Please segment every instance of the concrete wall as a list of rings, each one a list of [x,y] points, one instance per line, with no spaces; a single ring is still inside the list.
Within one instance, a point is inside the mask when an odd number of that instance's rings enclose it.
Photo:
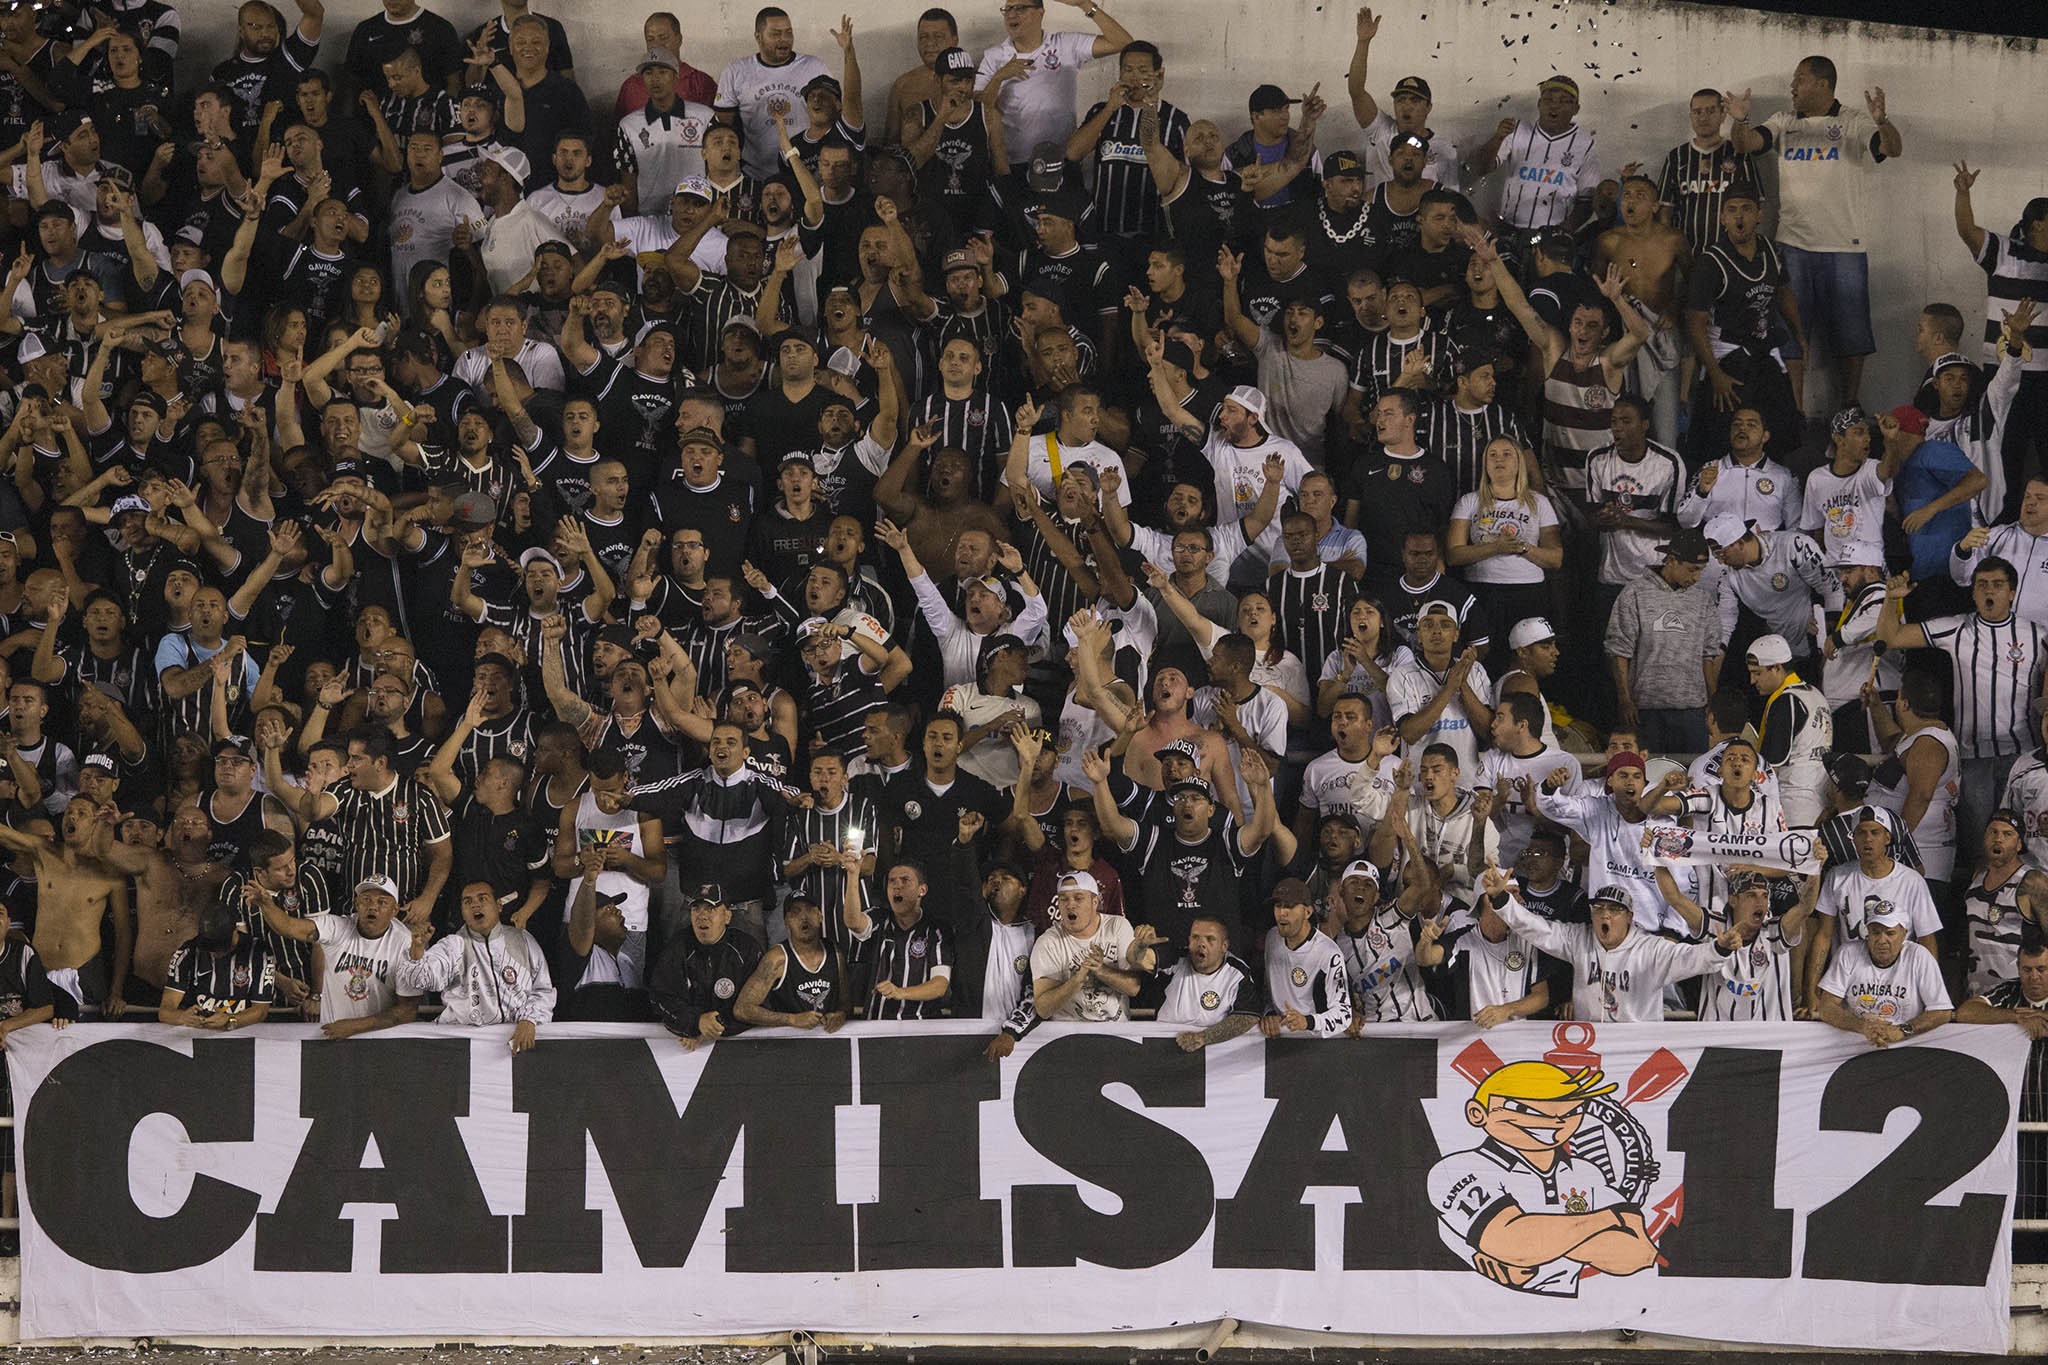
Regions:
[[[1872,292],[1880,350],[1865,385],[1866,401],[1902,402],[1919,371],[1909,349],[1914,315],[1931,298],[1954,302],[1970,318],[1981,310],[1982,281],[1952,229],[1952,163],[1961,157],[1985,172],[1974,193],[1982,224],[1997,232],[2009,228],[2025,200],[2048,190],[2048,57],[2037,40],[1793,19],[1765,13],[1643,0],[1409,0],[1392,8],[1374,48],[1371,88],[1382,101],[1402,74],[1423,74],[1437,95],[1433,127],[1469,148],[1503,116],[1532,117],[1536,81],[1555,70],[1572,74],[1584,89],[1583,121],[1600,134],[1605,168],[1640,159],[1653,174],[1667,150],[1686,137],[1685,101],[1696,87],[1755,88],[1758,119],[1786,105],[1791,67],[1808,51],[1828,54],[1841,71],[1845,103],[1872,83],[1884,86],[1905,142],[1905,157],[1876,171],[1883,223],[1874,225]],[[1233,135],[1246,124],[1244,99],[1253,85],[1271,80],[1298,94],[1317,80],[1333,107],[1318,142],[1327,151],[1356,139],[1343,81],[1353,43],[1355,6],[1346,0],[1118,0],[1110,8],[1132,33],[1160,44],[1168,65],[1168,98]],[[684,16],[686,59],[716,76],[726,62],[751,50],[752,0],[643,0],[643,5],[539,0],[569,31],[582,82],[597,108],[608,110],[619,81],[640,52],[640,20],[657,2]],[[843,10],[855,19],[871,124],[879,129],[889,82],[915,59],[910,33],[926,0],[781,0],[796,19],[799,47],[838,65],[829,30]],[[216,2],[186,7],[187,54],[208,66],[231,46],[229,5]],[[976,53],[1002,35],[994,0],[955,1],[965,46]],[[331,0],[324,55],[337,64],[353,21],[373,8],[366,0]],[[465,31],[495,11],[488,0],[435,1]],[[1083,102],[1114,80],[1114,67],[1100,64],[1082,73]],[[1049,27],[1089,27],[1079,12],[1051,3]]]

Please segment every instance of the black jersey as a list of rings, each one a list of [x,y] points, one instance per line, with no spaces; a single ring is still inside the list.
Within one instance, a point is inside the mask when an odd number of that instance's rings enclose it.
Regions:
[[[766,1007],[779,1013],[798,1014],[813,1011],[826,1014],[846,1011],[845,989],[839,952],[828,942],[820,947],[815,965],[805,963],[793,943],[784,943],[782,969],[763,1002]]]

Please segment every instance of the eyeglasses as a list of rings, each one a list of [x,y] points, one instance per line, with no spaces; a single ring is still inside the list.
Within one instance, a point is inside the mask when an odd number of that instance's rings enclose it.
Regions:
[[[999,13],[1005,17],[1010,17],[1020,15],[1044,8],[1042,4],[1014,4],[1000,7]]]

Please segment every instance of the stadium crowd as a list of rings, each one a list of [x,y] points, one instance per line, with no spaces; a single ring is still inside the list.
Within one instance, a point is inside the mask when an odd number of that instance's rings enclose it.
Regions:
[[[659,1020],[691,1049],[750,1027],[979,1017],[1000,1057],[1042,1017],[1110,1022],[1152,1009],[1190,1050],[1254,1029],[1340,1038],[1395,1019],[1822,1020],[1882,1046],[1956,1021],[2048,1032],[2048,641],[2047,198],[1980,226],[1974,170],[1955,167],[1955,228],[1987,292],[1920,313],[1921,385],[1864,406],[1868,271],[1887,163],[1907,153],[1885,99],[1809,55],[1781,98],[1699,90],[1662,166],[1608,172],[1571,76],[1548,77],[1474,147],[1434,133],[1429,81],[1372,66],[1381,17],[1359,10],[1345,109],[1265,83],[1212,121],[1169,102],[1167,56],[1094,0],[1004,0],[1001,39],[976,55],[947,10],[926,10],[883,101],[848,21],[762,8],[746,55],[714,78],[685,59],[733,38],[650,13],[636,70],[578,73],[563,26],[513,0],[469,27],[402,0],[333,35],[318,0],[240,5],[233,54],[207,74],[178,65],[180,16],[162,0],[0,11],[7,312],[0,319],[0,797],[12,934],[0,962],[0,1030],[129,1016],[231,1031],[295,1008],[337,1038],[412,1020],[433,999],[442,1025],[510,1025],[519,1051],[555,1020]],[[1671,828],[1762,836],[1744,857],[1664,858]]]

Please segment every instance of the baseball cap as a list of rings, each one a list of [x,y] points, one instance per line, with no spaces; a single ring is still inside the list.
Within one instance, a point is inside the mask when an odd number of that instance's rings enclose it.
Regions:
[[[657,48],[648,48],[637,65],[637,70],[644,70],[650,67],[664,67],[673,71],[679,71],[680,64],[677,58],[665,49]]]
[[[1530,617],[1519,621],[1511,630],[1509,637],[1509,648],[1515,650],[1546,640],[1556,638],[1556,632],[1545,617]]]
[[[126,165],[102,163],[100,170],[100,177],[103,182],[115,185],[125,191],[132,192],[135,188],[134,174]]]
[[[1850,752],[1838,755],[1828,763],[1827,768],[1831,780],[1846,795],[1859,800],[1865,792],[1872,778],[1872,770],[1867,761],[1859,755]]]
[[[566,260],[573,260],[573,252],[567,243],[557,238],[548,238],[537,244],[532,252],[536,262],[541,256],[550,254],[557,255]]]
[[[842,96],[842,88],[839,81],[828,74],[819,74],[806,83],[800,91],[800,97],[807,99],[815,90],[827,89],[836,97]]]
[[[1388,150],[1390,155],[1395,151],[1411,148],[1426,153],[1429,146],[1428,139],[1416,133],[1400,133],[1389,141]]]
[[[38,219],[50,217],[65,219],[76,224],[77,215],[68,202],[58,198],[47,199],[34,215]]]
[[[1027,171],[1027,186],[1035,194],[1051,194],[1063,184],[1067,167],[1067,160],[1063,144],[1045,140],[1034,147]]]
[[[1634,768],[1638,770],[1646,771],[1646,761],[1643,755],[1637,752],[1624,750],[1607,757],[1605,772],[1610,775],[1627,768]]]
[[[16,358],[19,363],[25,363],[42,358],[51,353],[39,334],[31,331],[24,334],[17,347]]]
[[[607,292],[630,304],[634,296],[634,292],[630,286],[618,279],[606,277],[600,279],[591,286],[591,293]]]
[[[248,738],[238,735],[227,735],[216,740],[211,749],[212,756],[232,755],[254,760],[255,754],[252,742]]]
[[[1749,534],[1752,524],[1734,513],[1721,513],[1709,519],[1701,529],[1705,538],[1715,549],[1725,549],[1736,544]]]
[[[1681,528],[1670,540],[1656,547],[1660,553],[1684,563],[1703,563],[1711,557],[1711,546],[1701,531],[1696,528]]]
[[[1258,387],[1247,385],[1239,385],[1231,390],[1228,396],[1229,400],[1235,402],[1248,411],[1254,418],[1262,418],[1267,405],[1267,398]]]
[[[1256,87],[1251,93],[1248,101],[1249,111],[1253,114],[1274,109],[1287,107],[1300,102],[1298,98],[1290,97],[1278,86],[1270,83],[1265,83]]]
[[[831,622],[823,616],[811,616],[802,621],[796,629],[796,635],[799,640],[806,640],[830,626]]]
[[[1925,413],[1910,405],[1902,405],[1893,409],[1890,414],[1902,430],[1917,436],[1925,436],[1927,429],[1927,418]]]
[[[374,891],[383,893],[395,900],[399,899],[398,887],[391,878],[379,875],[362,877],[354,887],[354,893],[359,894],[365,891]]]
[[[764,660],[772,658],[773,650],[764,637],[756,632],[736,632],[728,641],[729,646],[741,648],[757,659]]]
[[[1283,879],[1274,886],[1270,898],[1270,903],[1275,906],[1288,905],[1313,905],[1313,897],[1308,884],[1300,878],[1291,877]]]
[[[1725,882],[1727,894],[1731,896],[1758,889],[1769,890],[1769,880],[1759,871],[1751,869],[1744,869],[1729,872],[1726,876]]]
[[[149,503],[139,495],[129,494],[117,498],[110,508],[110,515],[116,517],[132,512],[147,514],[152,510]]]
[[[1056,892],[1079,891],[1100,895],[1100,889],[1097,881],[1089,871],[1069,871],[1061,876],[1056,887]]]
[[[166,569],[166,577],[175,573],[184,573],[203,583],[205,578],[197,561],[185,556],[181,556],[170,561]]]
[[[86,755],[81,761],[81,768],[95,768],[112,773],[116,771],[116,762],[112,754],[97,752]]]
[[[1789,644],[1783,636],[1774,633],[1757,637],[1749,646],[1747,656],[1749,660],[1763,666],[1784,665],[1792,663],[1793,654]]]
[[[1438,615],[1449,617],[1455,622],[1459,620],[1457,609],[1452,602],[1442,599],[1431,599],[1420,606],[1417,615],[1418,622],[1423,617]]]
[[[1322,168],[1322,175],[1325,180],[1342,176],[1361,178],[1365,177],[1365,168],[1359,157],[1349,150],[1339,150],[1324,158]]]
[[[1208,783],[1197,779],[1188,779],[1175,783],[1167,789],[1166,796],[1169,802],[1179,795],[1190,793],[1196,794],[1207,800],[1214,801],[1214,794]]]
[[[686,901],[691,907],[699,904],[720,905],[724,904],[724,893],[720,883],[707,881],[690,886],[686,893]]]
[[[1177,755],[1185,758],[1192,762],[1199,763],[1199,750],[1193,740],[1184,738],[1171,742],[1154,752],[1154,759],[1162,759],[1170,755]]]
[[[194,284],[201,284],[218,294],[219,286],[209,271],[195,268],[184,272],[177,278],[180,291]]]
[[[536,561],[546,561],[559,575],[564,572],[563,567],[554,554],[542,547],[533,547],[521,552],[518,563],[522,570]]]
[[[700,426],[683,431],[679,438],[679,446],[696,445],[704,446],[724,454],[724,444],[718,433],[707,427]]]
[[[1930,368],[1933,374],[1938,375],[1944,369],[1958,366],[1971,369],[1972,364],[1967,358],[1955,351],[1943,354],[1935,359]]]
[[[1633,913],[1633,895],[1627,887],[1617,884],[1609,884],[1602,887],[1589,898],[1589,903],[1605,902],[1616,906],[1628,913]]]
[[[1564,90],[1576,96],[1580,93],[1579,85],[1575,79],[1567,75],[1555,74],[1545,79],[1539,83],[1539,93],[1555,88]]]
[[[976,64],[972,56],[962,48],[953,47],[945,50],[934,59],[933,70],[936,75],[943,77],[950,75],[973,75],[976,71]]]
[[[1395,98],[1405,95],[1412,95],[1428,101],[1433,99],[1430,86],[1424,78],[1411,75],[1403,78],[1394,85],[1392,93]]]
[[[942,275],[949,275],[955,271],[964,270],[972,271],[978,274],[981,268],[979,262],[972,252],[962,249],[948,252],[942,263]]]
[[[1840,545],[1829,566],[1837,568],[1854,567],[1869,567],[1883,569],[1885,564],[1882,546],[1871,542],[1852,540]]]
[[[1868,414],[1858,405],[1853,404],[1839,410],[1830,421],[1830,434],[1839,435],[1860,424],[1866,423],[1870,420]]]
[[[1904,908],[1895,902],[1880,901],[1875,909],[1866,914],[1864,924],[1866,929],[1874,927],[1901,928],[1908,928],[1911,922]]]
[[[630,653],[634,651],[636,641],[632,631],[623,625],[611,624],[600,629],[595,638],[596,642],[609,644]]]
[[[1377,885],[1380,881],[1379,870],[1370,860],[1358,859],[1348,864],[1343,870],[1340,881],[1348,880],[1354,877],[1364,877],[1371,880]]]
[[[692,176],[684,179],[676,185],[672,197],[696,197],[708,204],[715,200],[716,194],[708,180],[700,176]]]
[[[1037,192],[1035,197],[1027,206],[1027,212],[1037,216],[1049,214],[1077,223],[1084,215],[1090,203],[1088,197],[1077,188],[1069,185],[1055,185],[1051,189]]]
[[[517,148],[503,145],[494,145],[484,152],[484,159],[496,164],[516,181],[523,190],[532,175],[531,165],[525,153]]]

